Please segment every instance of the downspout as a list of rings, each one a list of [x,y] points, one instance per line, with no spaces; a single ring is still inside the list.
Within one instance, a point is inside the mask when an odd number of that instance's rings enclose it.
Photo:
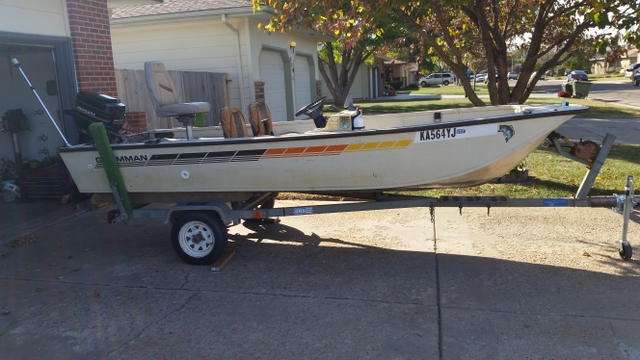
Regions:
[[[221,19],[224,24],[236,34],[236,49],[237,65],[237,69],[239,76],[240,101],[241,105],[241,111],[244,112],[245,110],[245,102],[244,81],[244,77],[242,69],[241,57],[240,46],[240,35],[239,30],[234,27],[234,26],[227,22],[226,14],[222,14]]]

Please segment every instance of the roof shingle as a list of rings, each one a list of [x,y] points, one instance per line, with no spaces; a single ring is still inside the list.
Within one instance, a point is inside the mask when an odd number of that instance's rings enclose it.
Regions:
[[[111,18],[113,19],[137,17],[153,15],[159,15],[202,11],[237,8],[251,8],[251,1],[247,0],[164,0],[163,3],[157,4],[139,5],[114,9]]]

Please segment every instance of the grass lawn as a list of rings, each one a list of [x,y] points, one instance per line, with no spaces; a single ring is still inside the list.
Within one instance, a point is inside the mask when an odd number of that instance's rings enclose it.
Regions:
[[[458,99],[446,99],[393,101],[361,101],[356,104],[363,109],[364,114],[386,114],[408,112],[425,111],[467,107],[473,107],[473,104],[467,99],[462,98]],[[539,98],[530,98],[525,104],[559,104],[563,101],[568,101],[573,104],[578,104],[588,106],[591,110],[580,117],[591,118],[640,118],[640,109],[621,107],[609,103],[584,99]],[[343,109],[330,105],[325,105],[324,110],[325,114],[336,113]]]
[[[584,165],[565,158],[560,155],[552,148],[540,148],[532,153],[523,161],[522,166],[529,170],[529,177],[527,181],[519,183],[491,183],[469,188],[456,188],[410,191],[390,191],[388,193],[429,197],[454,196],[507,196],[513,198],[543,198],[572,197],[576,194],[581,183],[588,170]],[[620,194],[624,194],[627,175],[633,175],[635,184],[635,194],[640,194],[640,145],[615,145],[612,149],[599,174],[589,194],[590,196]],[[326,196],[289,193],[281,193],[278,198],[295,199],[326,199]]]
[[[399,94],[428,94],[451,95],[464,95],[464,90],[462,86],[452,85],[446,86],[438,86],[420,87],[416,90],[400,90],[396,92]],[[482,82],[476,84],[475,88],[475,92],[479,95],[488,95],[489,93],[486,85]],[[545,93],[544,91],[534,90],[533,93]],[[473,82],[472,85],[473,88]]]
[[[451,95],[464,95],[464,90],[462,86],[452,85],[447,86],[436,86],[420,87],[416,90],[400,90],[396,92],[399,94],[428,94]],[[476,87],[476,93],[480,95],[489,95],[486,85],[478,83]]]
[[[491,196],[502,195],[511,197],[530,198],[563,197],[571,197],[575,195],[587,171],[586,166],[567,159],[558,154],[553,148],[545,148],[541,147],[526,158],[522,165],[529,170],[530,180],[522,183],[500,184],[485,184],[477,187],[458,189],[443,189],[407,192],[400,192],[406,194],[435,197],[448,195],[453,196]],[[611,151],[589,195],[602,195],[623,194],[627,175],[633,175],[636,185],[640,176],[640,145],[615,145]]]
[[[443,189],[407,192],[402,192],[407,194],[435,197],[447,195],[462,196],[488,196],[503,195],[513,197],[533,198],[550,197],[572,197],[577,191],[588,169],[584,165],[568,160],[557,153],[554,148],[540,148],[528,156],[522,165],[529,170],[530,181],[521,183],[503,184],[487,184],[476,187],[460,189]],[[636,184],[640,184],[640,147],[640,145],[614,145],[589,195],[610,195],[614,193],[623,194],[627,175],[633,175]],[[464,99],[457,99],[394,101],[380,101],[358,102],[358,106],[362,107],[365,114],[384,114],[466,107],[472,107],[470,101]],[[636,109],[616,106],[608,103],[584,99],[532,98],[526,104],[557,104],[564,100],[571,103],[589,106],[590,112],[580,116],[591,118],[640,118],[640,110]],[[324,107],[327,113],[343,110],[329,105]]]

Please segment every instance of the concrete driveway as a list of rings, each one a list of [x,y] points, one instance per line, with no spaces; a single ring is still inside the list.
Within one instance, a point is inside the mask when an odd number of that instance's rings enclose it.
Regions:
[[[306,359],[399,359],[640,359],[640,262],[619,260],[614,244],[620,237],[621,217],[607,209],[494,209],[488,218],[485,209],[464,209],[461,217],[455,209],[437,209],[438,240],[433,241],[429,210],[422,208],[282,218],[282,223],[264,227],[253,224],[230,227],[230,246],[238,252],[220,273],[180,262],[169,244],[169,227],[156,220],[143,220],[130,225],[107,225],[106,209],[83,214],[17,240],[1,248],[0,269],[0,359]],[[630,232],[636,240],[640,225],[632,222]],[[279,201],[275,206],[292,206],[293,201]]]
[[[621,237],[621,216],[607,209],[527,208],[495,208],[487,218],[485,209],[464,209],[461,217],[454,208],[436,210],[438,237],[435,241],[428,209],[411,209],[282,218],[282,223],[268,226],[242,225],[229,228],[230,246],[237,253],[220,273],[185,264],[175,255],[169,242],[170,227],[157,220],[140,220],[131,224],[110,225],[105,222],[107,209],[76,214],[65,209],[52,220],[38,210],[37,222],[23,227],[14,225],[15,220],[30,214],[23,207],[0,207],[0,359],[379,359],[640,359],[640,260],[621,261],[614,245]],[[638,119],[621,120],[617,125],[597,119],[572,119],[558,130],[571,139],[589,138],[611,132],[623,143],[637,143],[630,129],[638,128]],[[629,239],[638,253],[640,228],[637,212],[629,229]],[[291,201],[278,201],[275,206],[293,206]]]

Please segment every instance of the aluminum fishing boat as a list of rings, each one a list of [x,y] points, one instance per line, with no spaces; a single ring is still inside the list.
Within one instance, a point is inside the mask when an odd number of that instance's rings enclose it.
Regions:
[[[558,105],[507,105],[370,116],[363,118],[359,110],[346,110],[325,118],[326,124],[319,129],[317,120],[299,120],[273,123],[268,135],[225,139],[224,126],[200,128],[194,128],[189,140],[184,137],[184,129],[156,130],[138,142],[130,141],[111,145],[126,188],[134,203],[192,201],[229,201],[246,199],[254,193],[277,192],[334,193],[373,192],[394,189],[469,187],[493,181],[515,167],[544,141],[549,134],[574,115],[588,111],[587,107],[565,103]],[[60,148],[60,154],[80,191],[86,193],[112,193],[97,149],[93,144]]]

